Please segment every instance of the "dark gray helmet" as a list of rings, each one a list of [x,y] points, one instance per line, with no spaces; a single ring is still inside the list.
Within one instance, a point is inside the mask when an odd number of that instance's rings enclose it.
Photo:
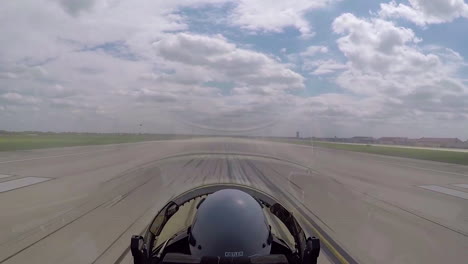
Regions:
[[[265,215],[258,201],[248,194],[239,190],[229,189],[224,189],[207,196],[205,200],[200,204],[191,227],[189,239],[191,254],[197,256],[246,257],[270,254],[271,246],[271,237],[270,228],[266,221]]]

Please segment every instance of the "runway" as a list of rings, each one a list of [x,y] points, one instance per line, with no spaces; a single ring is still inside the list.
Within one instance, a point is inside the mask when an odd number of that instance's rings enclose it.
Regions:
[[[170,198],[193,187],[203,184],[226,182],[250,185],[268,192],[294,210],[309,232],[325,233],[331,248],[321,253],[319,263],[347,262],[368,263],[461,263],[468,259],[468,166],[464,166],[375,155],[291,144],[231,138],[206,138],[200,139],[159,141],[98,146],[76,147],[0,153],[0,263],[132,263],[128,250],[131,235],[140,234],[156,213]]]

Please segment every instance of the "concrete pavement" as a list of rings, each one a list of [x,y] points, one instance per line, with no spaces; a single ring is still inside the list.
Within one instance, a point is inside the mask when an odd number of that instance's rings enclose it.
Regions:
[[[24,263],[33,260],[40,263],[108,263],[116,262],[129,263],[128,248],[130,236],[141,232],[162,205],[171,197],[183,191],[204,183],[233,182],[255,186],[273,195],[295,211],[310,232],[318,229],[327,233],[332,241],[345,250],[359,263],[459,263],[468,258],[468,201],[456,192],[468,193],[463,184],[468,184],[468,167],[464,166],[359,153],[290,144],[227,138],[207,138],[201,139],[145,142],[139,143],[37,150],[0,153],[0,186],[8,184],[9,190],[0,192],[0,263]],[[33,177],[49,180],[16,188],[11,181]],[[334,259],[322,254],[320,261],[326,263]],[[432,190],[423,187],[428,185],[440,187]],[[311,219],[317,226],[306,224]],[[441,192],[442,188],[456,191]]]

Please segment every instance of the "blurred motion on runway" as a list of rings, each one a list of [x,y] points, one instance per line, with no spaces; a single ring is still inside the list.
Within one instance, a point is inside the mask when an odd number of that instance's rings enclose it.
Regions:
[[[224,138],[207,138],[183,140],[159,141],[101,146],[76,147],[0,153],[0,263],[132,263],[131,255],[128,250],[131,235],[141,233],[157,212],[168,200],[184,191],[199,185],[213,183],[239,183],[263,190],[294,209],[294,213],[305,222],[313,221],[314,225],[305,225],[306,230],[324,232],[332,244],[328,250],[319,256],[319,263],[345,262],[334,254],[333,249],[342,250],[359,263],[460,263],[468,258],[468,168],[464,166],[374,155],[307,146],[242,139]],[[273,232],[283,232],[280,225]],[[187,214],[194,213],[187,209]]]

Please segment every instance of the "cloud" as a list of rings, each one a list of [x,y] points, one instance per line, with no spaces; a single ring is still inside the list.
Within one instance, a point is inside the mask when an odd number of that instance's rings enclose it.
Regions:
[[[280,32],[287,27],[294,27],[300,32],[303,37],[310,37],[314,35],[314,32],[308,22],[304,17],[304,15],[312,10],[326,7],[337,1],[335,0],[296,0],[292,1],[272,0],[241,0],[234,9],[231,18],[234,25],[242,26],[242,28],[256,32],[260,31],[271,32]]]
[[[423,113],[436,113],[440,115],[449,115],[461,117],[468,119],[468,106],[462,103],[468,94],[468,90],[458,76],[458,70],[466,64],[458,54],[450,49],[433,46],[424,50],[417,45],[422,41],[416,37],[413,31],[407,28],[398,27],[391,22],[377,18],[369,19],[363,19],[350,14],[343,14],[333,21],[333,31],[341,36],[337,41],[338,47],[348,60],[347,64],[349,68],[337,77],[336,82],[342,87],[356,94],[369,98],[375,98],[384,97],[389,99],[382,102],[385,107],[378,113],[382,116],[398,119],[404,117],[417,119],[417,115]],[[405,110],[404,114],[399,112]]]
[[[289,90],[300,89],[304,87],[304,78],[300,75],[274,59],[262,53],[257,52],[237,47],[235,44],[229,42],[221,36],[206,36],[183,33],[171,35],[155,43],[154,46],[158,54],[167,61],[167,65],[173,68],[175,77],[173,81],[178,81],[182,80],[181,73],[185,76],[190,72],[195,71],[204,74],[195,74],[191,76],[190,81],[199,83],[210,81],[215,81],[234,82],[242,86],[249,86],[253,89],[260,89],[265,86],[279,90]]]
[[[183,12],[184,8],[219,12],[219,6],[225,11],[222,30],[236,27],[261,39],[265,32],[269,40],[287,28],[295,28],[304,36],[314,35],[313,28],[305,17],[314,10],[328,7],[338,1],[245,1],[237,2],[224,0],[174,1],[116,1],[100,0],[79,2],[38,0],[34,1],[8,1],[1,5],[0,30],[0,123],[7,129],[33,129],[67,131],[134,131],[141,122],[148,132],[173,133],[202,132],[262,133],[276,135],[292,135],[299,129],[303,131],[315,129],[316,135],[340,133],[344,136],[372,133],[373,125],[385,133],[393,127],[404,127],[406,132],[421,127],[434,131],[439,121],[463,134],[465,130],[457,127],[466,116],[466,83],[457,75],[465,63],[462,55],[450,49],[423,43],[411,29],[400,27],[381,18],[363,19],[347,13],[335,19],[332,29],[338,39],[337,46],[340,54],[336,54],[333,43],[328,46],[308,46],[302,53],[295,51],[305,43],[303,39],[291,39],[292,43],[276,53],[267,54],[263,41],[238,43],[233,34],[191,33],[190,12]],[[216,32],[217,27],[207,23],[208,32]],[[277,57],[290,59],[286,64]],[[334,92],[326,91],[329,86]]]
[[[221,127],[225,130],[241,131],[273,122],[285,108],[291,108],[287,104],[288,92],[304,88],[304,77],[288,68],[288,66],[265,54],[239,47],[220,35],[211,36],[185,33],[169,34],[153,44],[154,50],[161,60],[160,64],[166,73],[145,74],[145,78],[149,83],[145,86],[145,91],[138,92],[140,97],[151,98],[156,93],[159,103],[168,103],[158,99],[168,95],[175,95],[177,107],[171,106],[171,112],[175,114],[187,124],[195,124],[200,127],[209,128],[216,130]],[[230,83],[225,87],[214,85],[207,86],[206,83]]]
[[[3,101],[3,104],[8,105],[8,104],[17,105],[34,105],[40,102],[40,100],[36,98],[28,96],[24,96],[20,94],[16,93],[6,93],[0,95],[0,101]]]
[[[411,29],[396,26],[391,22],[379,19],[375,19],[367,20],[358,18],[351,14],[347,13],[340,16],[333,21],[333,28],[334,32],[345,36],[340,37],[337,42],[339,48],[350,61],[353,66],[364,72],[374,72],[382,74],[392,73],[415,72],[425,72],[429,69],[439,66],[440,64],[438,57],[432,54],[423,54],[413,45],[420,41]]]
[[[328,48],[325,46],[309,46],[306,50],[300,53],[301,56],[313,56],[319,53],[326,53],[328,52]]]
[[[125,49],[129,50],[135,54],[143,56],[151,49],[150,43],[160,34],[167,31],[180,30],[186,27],[181,17],[173,13],[179,5],[158,1],[150,1],[136,0],[131,2],[123,1],[95,1],[93,8],[85,12],[80,12],[78,17],[72,16],[64,10],[60,2],[42,0],[32,1],[10,2],[3,4],[1,8],[4,15],[0,18],[0,23],[2,50],[7,51],[2,53],[2,64],[14,61],[30,61],[31,63],[46,62],[50,59],[57,58],[68,53],[92,47],[99,48],[103,51],[118,53]],[[80,6],[82,1],[70,1],[66,3],[77,2]],[[108,43],[119,44],[112,46]]]
[[[404,18],[418,25],[423,26],[429,24],[437,24],[450,22],[459,17],[468,17],[468,5],[462,0],[409,0],[409,5],[402,4],[398,4],[394,1],[380,4],[381,10],[379,11],[379,15],[384,18]]]
[[[20,125],[16,120],[36,126],[31,113],[42,112],[54,116],[54,120],[64,126],[77,127],[69,122],[76,117],[91,130],[95,130],[90,124],[101,127],[108,123],[104,120],[119,120],[123,127],[137,119],[153,122],[154,131],[162,131],[168,122],[167,114],[172,114],[192,122],[202,122],[250,127],[254,124],[266,122],[277,114],[281,104],[275,97],[304,87],[304,78],[270,55],[240,47],[219,35],[209,36],[177,32],[187,28],[184,19],[176,11],[185,6],[197,7],[222,1],[190,1],[133,3],[121,1],[98,1],[75,4],[70,2],[51,2],[39,0],[16,4],[8,3],[1,6],[7,16],[0,18],[2,49],[0,55],[0,94],[3,107],[16,112],[18,116],[13,119],[0,118],[10,128]],[[233,83],[233,88],[224,88],[205,84],[212,81]],[[222,121],[226,116],[238,116],[229,122]],[[45,130],[48,124],[44,120],[40,127]],[[31,48],[30,42],[35,44],[37,48]]]
[[[67,12],[72,15],[77,15],[81,12],[83,11],[90,10],[95,2],[97,1],[93,0],[82,0],[78,1],[74,0],[58,0],[60,4],[66,12]]]
[[[329,60],[320,60],[312,61],[308,63],[308,67],[312,67],[315,68],[312,72],[313,75],[321,75],[334,73],[341,70],[347,69],[348,67],[347,65],[340,63],[332,59],[327,59]]]

